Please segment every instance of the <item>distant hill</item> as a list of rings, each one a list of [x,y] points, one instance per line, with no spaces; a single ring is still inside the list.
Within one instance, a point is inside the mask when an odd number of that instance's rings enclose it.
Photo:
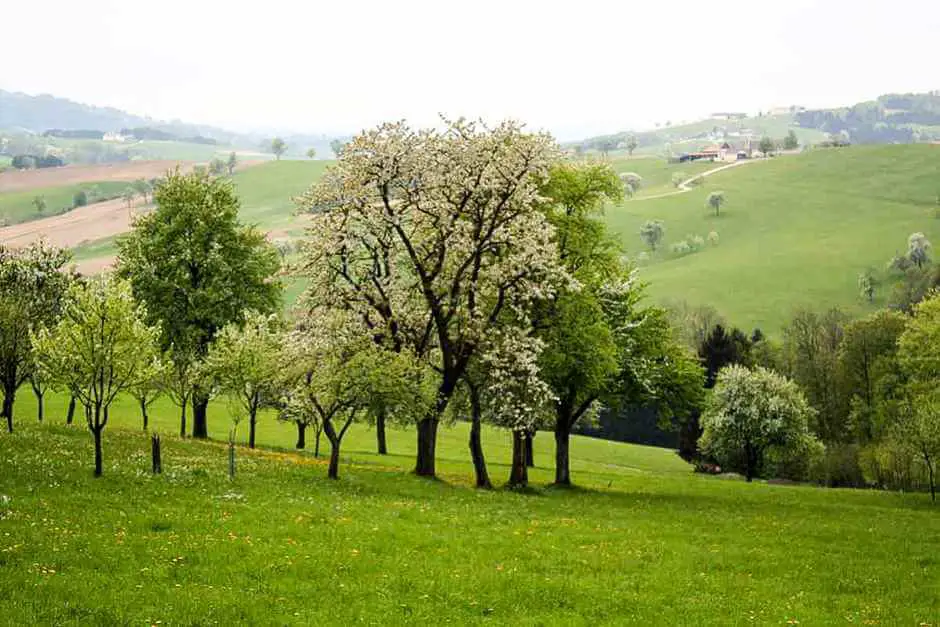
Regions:
[[[95,129],[107,132],[115,132],[125,127],[152,125],[153,120],[138,116],[111,107],[96,107],[45,94],[36,96],[0,90],[0,128],[15,130],[20,129],[38,133],[51,129]]]
[[[710,118],[694,122],[675,125],[668,124],[648,131],[626,131],[588,138],[569,145],[580,150],[607,152],[624,149],[631,137],[636,139],[636,154],[646,154],[667,152],[676,153],[697,149],[704,143],[744,135],[759,137],[766,136],[779,140],[791,130],[795,132],[801,144],[819,143],[831,135],[837,135],[851,143],[860,144],[891,143],[911,143],[940,141],[940,90],[921,94],[885,94],[874,100],[840,108],[809,110],[794,106],[790,111],[749,117],[741,114],[716,114]]]

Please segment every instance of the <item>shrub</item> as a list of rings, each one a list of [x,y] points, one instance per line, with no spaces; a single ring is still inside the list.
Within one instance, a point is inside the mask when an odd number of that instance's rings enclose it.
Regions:
[[[73,197],[72,207],[77,208],[85,206],[88,204],[88,195],[84,190],[80,190],[74,194]]]
[[[692,234],[694,235],[687,235],[686,240],[692,252],[696,252],[700,250],[704,247],[705,241],[701,236]]]
[[[707,238],[708,243],[713,246],[717,246],[720,240],[719,235],[717,231],[712,231],[708,233]]]
[[[810,477],[814,482],[831,487],[864,487],[866,483],[860,462],[859,449],[858,445],[852,444],[833,444],[826,449],[824,454],[811,465],[810,472]]]
[[[692,252],[691,248],[686,240],[681,240],[681,241],[673,243],[670,248],[673,253],[680,256],[686,255]]]

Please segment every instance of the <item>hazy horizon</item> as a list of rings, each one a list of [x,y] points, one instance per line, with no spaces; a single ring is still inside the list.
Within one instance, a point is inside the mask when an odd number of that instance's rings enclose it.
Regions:
[[[56,0],[40,5],[18,4],[5,8],[7,29],[6,50],[30,51],[4,66],[0,89],[36,94],[44,93],[160,119],[177,119],[241,130],[288,130],[336,135],[352,133],[385,120],[405,118],[417,125],[435,124],[439,113],[495,120],[513,116],[565,139],[701,118],[718,109],[751,112],[795,104],[814,107],[846,106],[888,92],[928,91],[940,87],[931,44],[940,27],[940,4],[929,0],[899,0],[888,6],[869,0],[795,0],[785,4],[739,0],[608,6],[596,0],[578,3],[576,12],[536,3],[479,2],[463,11],[428,2],[381,3],[351,2],[319,7],[272,0],[261,11],[215,2],[122,2],[99,0],[77,3]]]

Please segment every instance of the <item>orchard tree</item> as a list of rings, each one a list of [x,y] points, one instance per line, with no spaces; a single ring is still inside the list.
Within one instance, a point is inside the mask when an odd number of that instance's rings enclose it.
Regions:
[[[703,450],[720,460],[724,466],[742,469],[749,483],[760,471],[765,454],[771,447],[790,454],[809,448],[813,441],[808,424],[814,412],[795,383],[776,373],[759,367],[753,370],[733,364],[719,373],[713,396],[702,419],[704,430],[701,442]]]
[[[636,135],[630,135],[627,139],[625,145],[626,150],[631,157],[639,144]]]
[[[230,323],[221,330],[210,348],[203,368],[206,377],[214,383],[220,391],[231,399],[236,422],[247,416],[249,424],[249,448],[255,448],[257,416],[260,408],[275,404],[279,373],[282,339],[279,321],[276,316],[249,311],[243,324]]]
[[[791,129],[788,133],[784,140],[783,145],[784,149],[789,150],[795,150],[799,148],[799,142],[795,132]]]
[[[870,268],[858,274],[857,284],[859,289],[859,294],[871,304],[873,301],[876,288],[878,283],[873,271]]]
[[[148,411],[151,406],[165,391],[164,384],[168,375],[167,369],[169,365],[161,359],[159,363],[159,367],[152,370],[149,377],[141,378],[136,384],[129,388],[129,392],[137,402],[141,412],[142,428],[145,432],[149,427],[149,416]]]
[[[276,137],[271,140],[270,148],[271,152],[275,155],[277,160],[286,152],[287,146],[284,140],[280,137]]]
[[[139,195],[146,205],[152,193],[153,189],[150,183],[146,179],[140,178],[134,181],[131,186],[137,195]]]
[[[928,475],[928,485],[932,500],[936,502],[936,479],[938,463],[940,459],[940,396],[932,386],[918,386],[913,387],[913,395],[896,428],[896,436],[919,456],[926,467]]]
[[[414,131],[403,123],[387,124],[359,136],[343,149],[341,158],[299,202],[313,215],[303,272],[311,279],[306,298],[315,305],[337,304],[354,313],[362,334],[397,351],[408,350],[438,372],[434,406],[418,418],[417,475],[434,476],[438,425],[462,377],[481,344],[505,313],[512,312],[518,325],[528,327],[527,314],[535,300],[550,294],[565,278],[557,262],[550,227],[539,209],[541,186],[558,157],[558,148],[549,136],[526,133],[517,123],[508,122],[491,129],[461,120],[446,122],[443,130]]]
[[[150,378],[159,367],[158,330],[145,324],[146,312],[134,299],[130,285],[125,281],[106,278],[97,278],[83,283],[77,283],[70,288],[63,316],[51,329],[44,329],[32,337],[40,371],[53,380],[61,381],[66,388],[72,390],[85,407],[88,426],[94,437],[95,451],[95,477],[102,475],[101,434],[108,421],[109,408],[117,395]]]
[[[772,138],[765,136],[760,139],[759,145],[759,151],[767,156],[771,156],[775,149],[775,144]]]
[[[43,195],[38,195],[32,198],[32,203],[38,214],[44,213],[47,207],[47,203]]]
[[[922,232],[911,233],[908,239],[908,257],[919,269],[930,262],[930,258],[929,254],[931,247],[931,243]]]
[[[647,220],[640,229],[640,235],[643,241],[650,247],[651,251],[655,251],[662,240],[665,232],[665,228],[662,221],[658,220]]]
[[[316,152],[315,148],[311,147],[306,151],[306,155],[308,159],[315,159],[317,153]]]
[[[54,324],[63,309],[67,290],[75,277],[63,268],[71,259],[71,252],[46,245],[42,240],[22,249],[11,249],[0,245],[0,386],[3,396],[0,418],[5,418],[9,432],[13,433],[13,411],[16,393],[34,371],[35,357],[29,338],[30,331]],[[47,381],[41,373],[33,381]]]
[[[229,176],[233,175],[234,171],[238,164],[238,159],[236,153],[233,151],[229,153],[226,163],[226,168]]]
[[[348,143],[338,139],[335,139],[330,142],[330,147],[336,159],[339,159],[342,155],[343,151],[347,144]]]
[[[708,194],[706,201],[706,207],[709,208],[715,212],[715,216],[719,216],[720,209],[725,203],[725,195],[723,191],[715,191]]]
[[[623,185],[624,195],[630,198],[636,195],[642,185],[642,177],[635,173],[631,172],[621,173],[619,177]]]
[[[213,158],[209,163],[208,168],[209,174],[213,176],[223,176],[227,170],[227,166],[225,162],[218,158]]]
[[[132,232],[119,240],[118,275],[130,281],[136,297],[146,305],[149,323],[162,327],[162,349],[170,351],[174,376],[180,375],[181,392],[187,391],[193,408],[193,437],[207,438],[206,410],[211,389],[192,379],[192,367],[204,359],[217,332],[228,324],[242,322],[247,309],[269,314],[280,307],[281,284],[274,278],[280,266],[277,252],[261,232],[238,221],[239,204],[231,180],[196,174],[181,174],[177,169],[161,181],[154,193],[156,210],[136,220]]]
[[[132,186],[128,186],[124,191],[122,195],[123,200],[127,209],[130,209],[137,195],[136,190]]]

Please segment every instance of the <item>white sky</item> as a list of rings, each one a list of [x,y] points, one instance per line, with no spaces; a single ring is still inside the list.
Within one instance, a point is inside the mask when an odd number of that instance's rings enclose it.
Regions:
[[[417,125],[435,124],[438,113],[495,120],[513,116],[565,139],[700,117],[717,110],[755,111],[777,105],[835,106],[865,100],[890,91],[923,91],[940,88],[940,0],[575,0],[555,1],[473,0],[461,2],[405,0],[256,1],[240,0],[47,0],[40,2],[0,0],[0,40],[6,53],[0,68],[0,89],[57,95],[92,104],[109,105],[158,118],[210,123],[236,129],[271,129],[347,133],[390,119],[406,118]]]

